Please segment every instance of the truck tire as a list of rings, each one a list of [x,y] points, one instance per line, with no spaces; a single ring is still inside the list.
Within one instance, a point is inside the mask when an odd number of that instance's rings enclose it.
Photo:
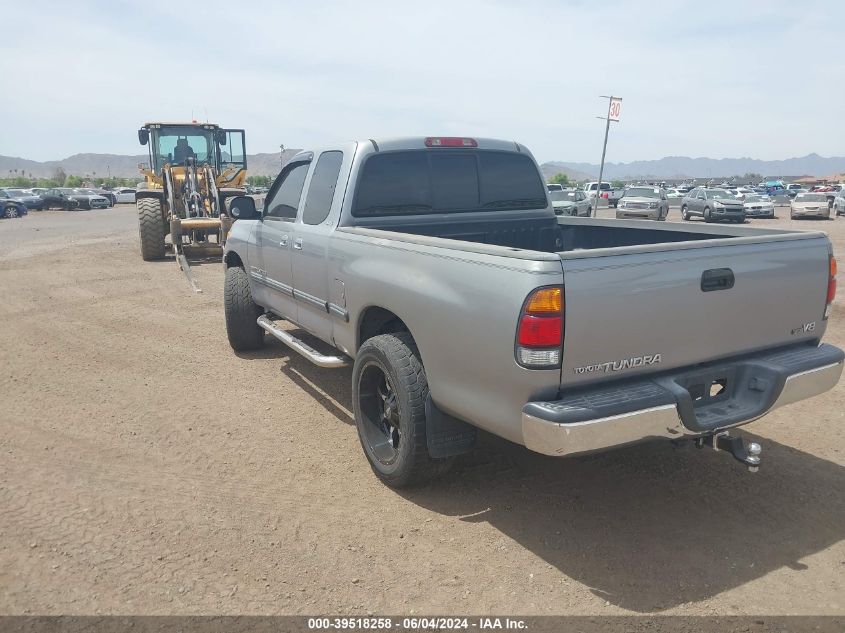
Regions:
[[[253,301],[246,271],[238,266],[232,266],[226,269],[224,284],[224,309],[227,334],[230,345],[235,352],[260,349],[264,343],[264,330],[257,324],[257,320],[264,310]]]
[[[352,378],[353,406],[356,425],[363,450],[376,476],[392,488],[402,488],[423,483],[447,472],[454,458],[432,459],[427,451],[425,404],[429,391],[426,375],[415,342],[408,332],[399,332],[371,337],[361,346],[355,359]]]
[[[136,203],[138,214],[141,256],[144,261],[162,260],[165,256],[165,233],[161,213],[161,202],[155,198],[139,198]]]

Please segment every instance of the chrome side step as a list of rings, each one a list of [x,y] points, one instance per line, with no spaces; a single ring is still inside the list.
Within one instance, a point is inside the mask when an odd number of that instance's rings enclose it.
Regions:
[[[328,368],[337,368],[349,366],[350,361],[347,357],[341,356],[327,356],[322,354],[307,344],[281,328],[265,314],[257,318],[258,325],[277,339],[318,366]]]

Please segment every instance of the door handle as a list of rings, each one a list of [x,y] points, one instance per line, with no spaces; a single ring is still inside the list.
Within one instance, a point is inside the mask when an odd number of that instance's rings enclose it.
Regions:
[[[282,247],[286,247],[288,243],[289,236],[288,235],[284,235],[280,237],[279,245]]]
[[[293,246],[295,250],[302,250],[303,244],[302,239],[300,238],[295,239]]]

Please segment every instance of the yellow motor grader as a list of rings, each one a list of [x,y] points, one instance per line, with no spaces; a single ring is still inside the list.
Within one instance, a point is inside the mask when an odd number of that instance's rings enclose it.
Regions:
[[[245,194],[246,165],[245,135],[243,129],[222,129],[216,124],[191,122],[187,123],[146,123],[137,131],[140,144],[149,146],[149,165],[139,165],[147,183],[135,193],[139,223],[140,245],[143,261],[164,259],[167,249],[165,238],[170,233],[173,251],[177,261],[196,292],[201,292],[191,274],[187,256],[211,257],[220,254],[233,220],[227,213],[226,199]]]

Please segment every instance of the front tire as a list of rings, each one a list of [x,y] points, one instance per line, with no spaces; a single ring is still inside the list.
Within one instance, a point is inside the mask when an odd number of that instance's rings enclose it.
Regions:
[[[712,217],[711,212],[709,208],[705,208],[703,212],[704,220],[707,224],[712,222]]]
[[[139,222],[140,249],[143,261],[151,261],[163,259],[165,255],[165,238],[164,225],[161,213],[161,202],[155,198],[140,198],[136,204]]]
[[[18,209],[14,206],[10,205],[5,208],[4,213],[4,217],[8,219],[18,218],[19,214]]]
[[[243,267],[233,266],[226,269],[224,284],[224,306],[227,335],[231,347],[235,352],[255,350],[261,348],[264,343],[264,331],[257,323],[257,319],[263,312],[262,308],[253,302],[247,274]]]
[[[424,483],[444,473],[451,466],[453,459],[433,459],[428,455],[426,432],[425,404],[429,391],[426,375],[415,342],[408,331],[371,337],[361,346],[355,359],[352,378],[354,416],[361,446],[376,476],[391,488],[401,488]]]
[[[688,210],[686,206],[683,206],[681,210],[682,219],[686,221],[689,221],[691,216],[690,215]]]

